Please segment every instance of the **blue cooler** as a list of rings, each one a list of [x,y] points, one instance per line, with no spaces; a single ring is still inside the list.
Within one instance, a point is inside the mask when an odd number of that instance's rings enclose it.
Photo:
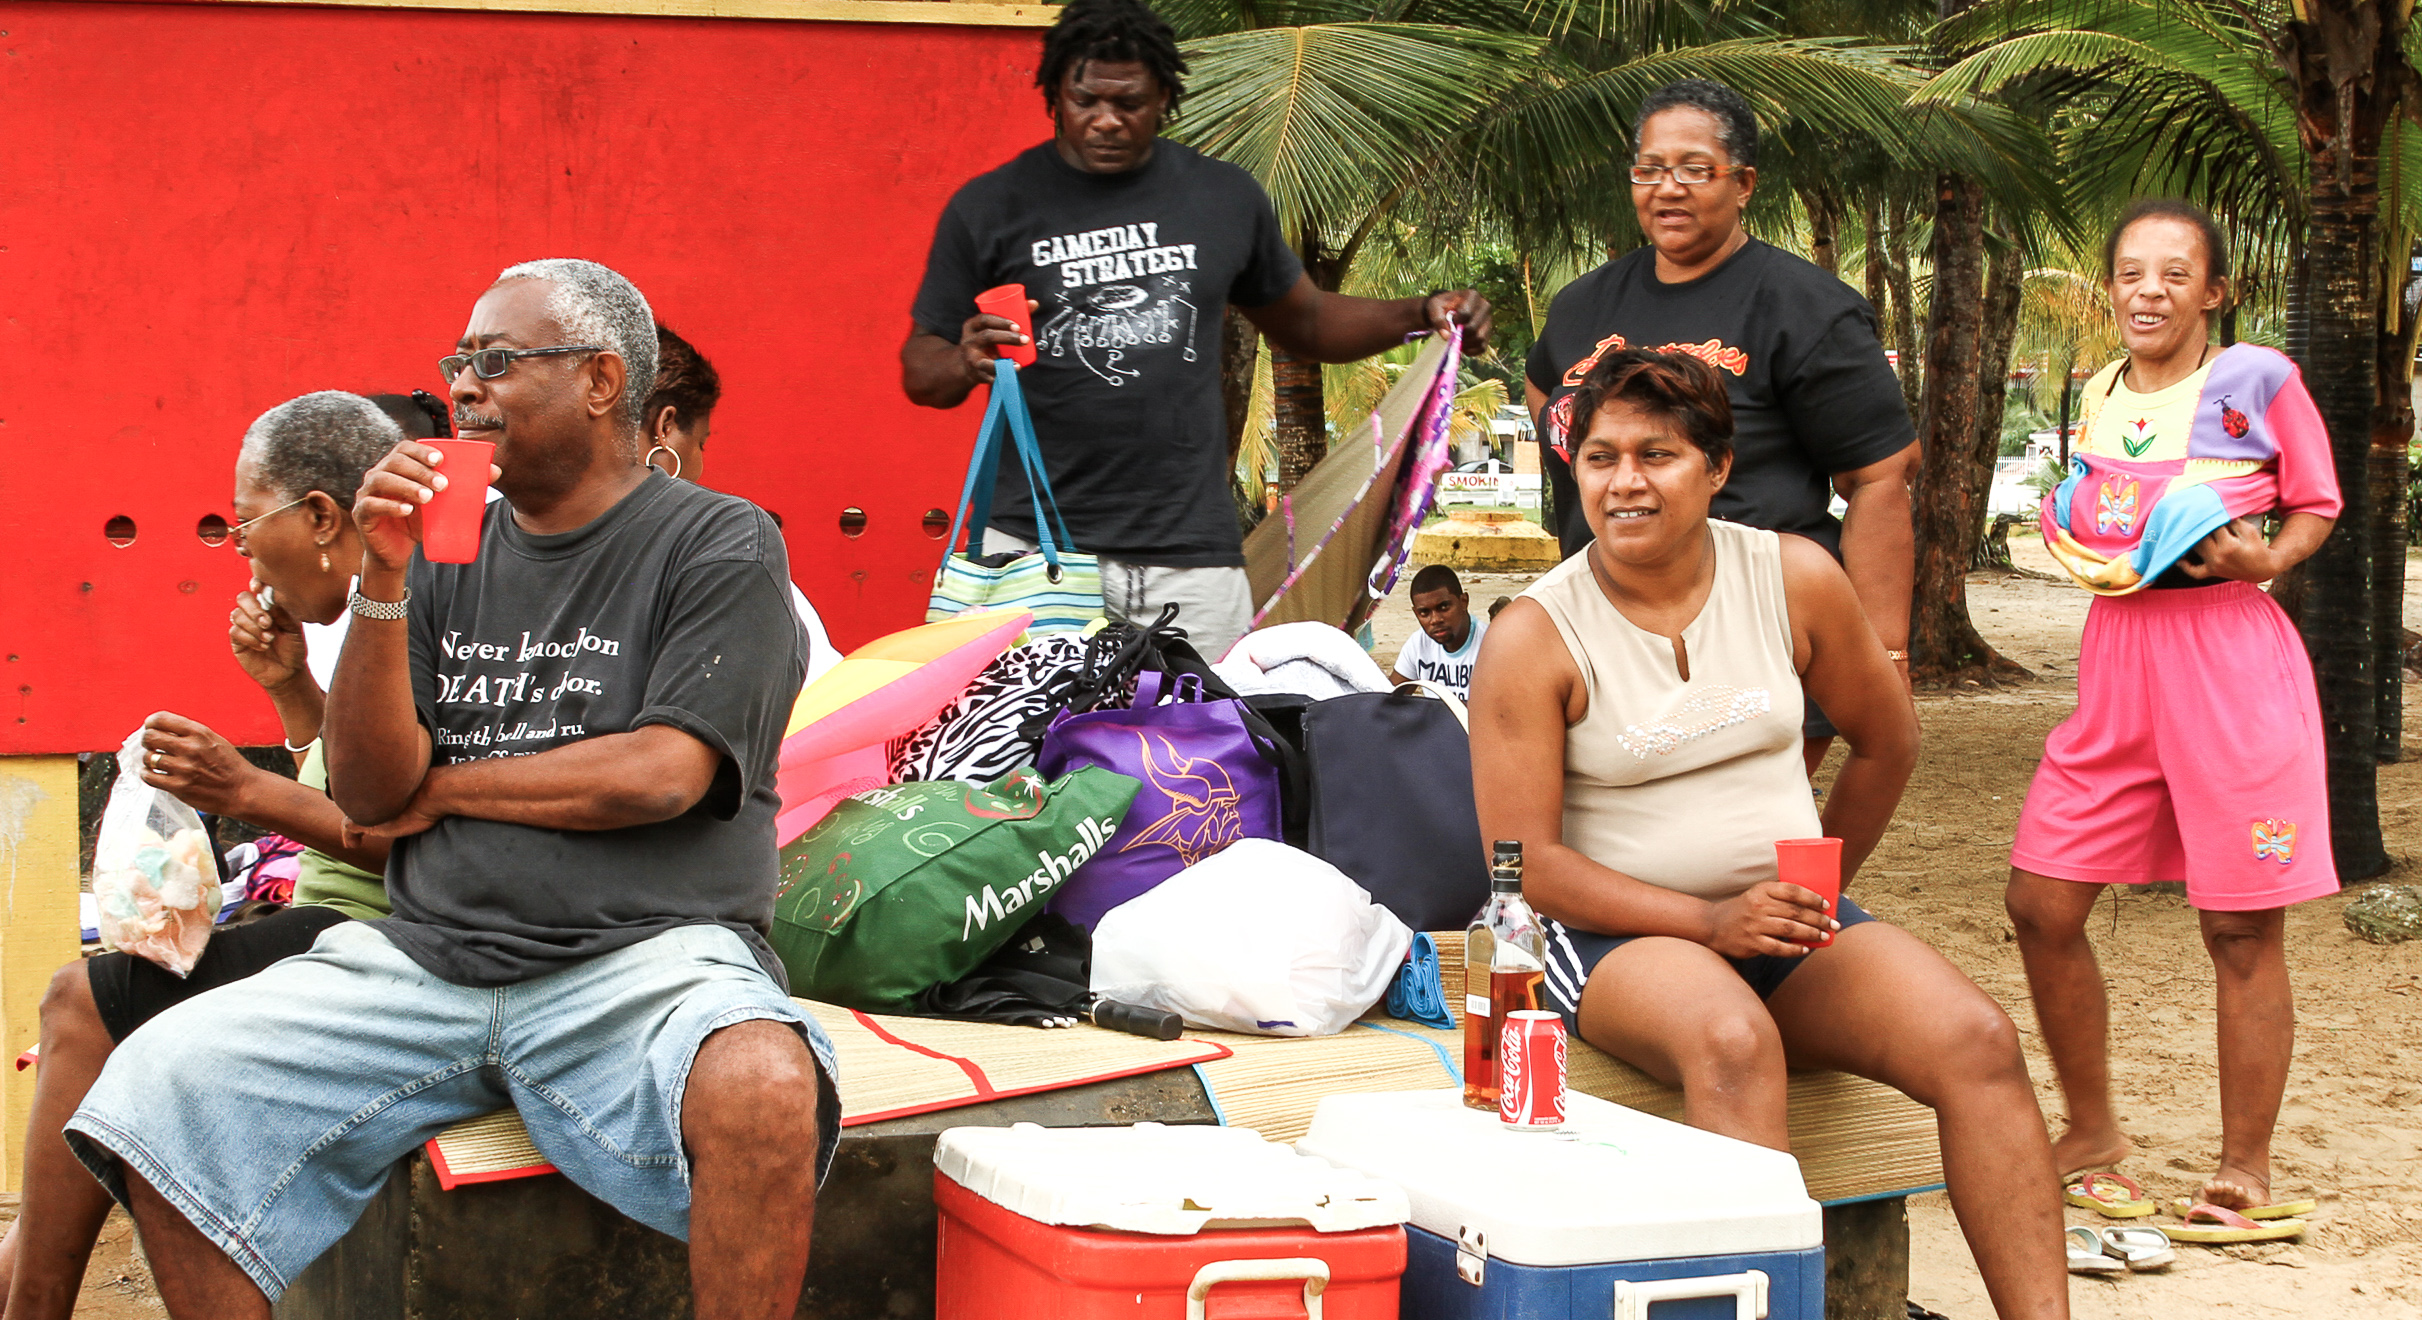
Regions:
[[[1401,1320],[1820,1320],[1825,1306],[1822,1219],[1791,1156],[1653,1117],[1594,1097],[1569,1095],[1567,1126],[1553,1133],[1514,1132],[1500,1126],[1494,1113],[1464,1108],[1459,1090],[1335,1095],[1322,1100],[1299,1152],[1397,1183],[1409,1200],[1408,1257],[1401,1292]]]

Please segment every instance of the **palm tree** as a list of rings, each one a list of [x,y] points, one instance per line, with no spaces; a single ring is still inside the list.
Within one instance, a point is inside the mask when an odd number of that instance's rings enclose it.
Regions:
[[[2058,89],[2078,108],[2063,128],[2072,199],[2107,212],[2117,199],[2139,192],[2177,192],[2199,199],[2254,233],[2289,231],[2296,269],[2289,277],[2289,343],[2330,432],[2346,514],[2305,570],[2300,626],[2314,661],[2327,739],[2333,848],[2342,877],[2366,878],[2387,869],[2377,812],[2375,767],[2384,728],[2398,728],[2402,693],[2393,668],[2402,595],[2403,535],[2384,545],[2373,495],[2374,468],[2393,481],[2401,529],[2403,449],[2410,432],[2411,324],[2398,297],[2421,199],[2405,161],[2422,162],[2422,135],[2405,115],[2417,56],[2410,0],[1989,0],[1946,29],[1953,40],[1979,49],[1935,80],[1943,92],[1969,98],[2027,85]],[[2383,172],[2393,181],[2384,224]]]

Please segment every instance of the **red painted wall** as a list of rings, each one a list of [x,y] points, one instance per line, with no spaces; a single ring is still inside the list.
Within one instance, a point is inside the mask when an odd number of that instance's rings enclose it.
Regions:
[[[585,256],[622,270],[723,375],[706,484],[753,499],[784,517],[794,575],[844,648],[917,621],[941,545],[920,526],[927,509],[954,505],[978,412],[917,410],[900,396],[895,355],[936,215],[954,187],[1049,133],[1032,81],[1037,29],[102,3],[12,3],[0,10],[0,525],[0,755],[110,749],[155,708],[191,714],[243,744],[276,740],[274,715],[227,654],[225,617],[248,572],[231,544],[204,545],[196,523],[229,512],[232,461],[244,427],[262,410],[306,390],[438,388],[436,366],[497,270],[535,256]],[[118,514],[135,520],[135,543],[113,547],[103,529]],[[866,511],[862,537],[840,533],[842,509]]]

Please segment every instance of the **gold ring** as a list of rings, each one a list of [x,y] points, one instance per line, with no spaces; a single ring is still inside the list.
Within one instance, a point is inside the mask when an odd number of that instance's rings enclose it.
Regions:
[[[159,767],[161,754],[157,749],[150,751],[148,758],[148,767],[156,772]]]

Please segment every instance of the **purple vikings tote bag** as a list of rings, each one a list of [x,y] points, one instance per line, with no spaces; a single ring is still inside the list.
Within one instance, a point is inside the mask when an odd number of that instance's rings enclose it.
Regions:
[[[1086,766],[1101,766],[1139,781],[1140,788],[1117,833],[1060,887],[1049,909],[1088,929],[1106,912],[1242,838],[1280,839],[1279,774],[1247,723],[1241,701],[1204,699],[1199,679],[1189,676],[1178,679],[1172,692],[1166,673],[1148,672],[1141,676],[1131,707],[1058,717],[1045,736],[1037,765],[1052,779]]]

